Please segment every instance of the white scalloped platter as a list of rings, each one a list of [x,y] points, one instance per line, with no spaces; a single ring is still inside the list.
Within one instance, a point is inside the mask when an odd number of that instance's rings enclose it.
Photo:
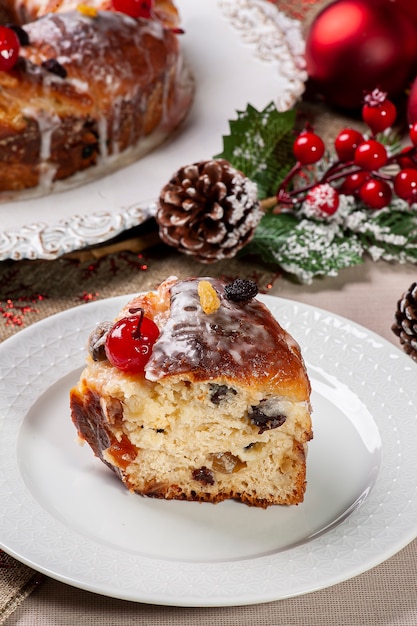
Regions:
[[[303,92],[306,75],[303,56],[304,46],[300,23],[284,14],[267,0],[177,0],[185,33],[181,36],[185,57],[195,78],[195,97],[190,113],[179,129],[164,143],[135,163],[103,178],[40,198],[21,199],[0,203],[0,259],[53,259],[71,251],[103,242],[140,223],[153,214],[155,201],[161,188],[181,166],[212,157],[223,150],[222,136],[229,133],[229,120],[236,118],[236,111],[245,109],[249,103],[260,110],[273,100],[280,110],[288,110]]]
[[[52,577],[79,588],[122,599],[155,604],[183,606],[229,606],[264,602],[307,593],[346,580],[386,560],[417,536],[417,459],[414,448],[417,437],[417,366],[405,353],[365,328],[323,310],[271,296],[259,296],[301,345],[312,384],[314,438],[309,447],[306,497],[302,505],[291,507],[274,506],[262,511],[230,500],[217,505],[148,499],[129,493],[110,470],[96,459],[88,446],[78,446],[69,410],[69,389],[77,380],[85,358],[85,346],[88,333],[100,320],[111,319],[128,300],[128,296],[86,304],[56,315],[19,332],[0,346],[0,546],[19,560]]]

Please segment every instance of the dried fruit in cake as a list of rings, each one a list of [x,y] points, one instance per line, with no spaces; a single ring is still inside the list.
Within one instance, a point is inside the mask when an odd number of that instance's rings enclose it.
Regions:
[[[228,499],[236,499],[249,505],[263,507],[275,504],[297,504],[303,501],[306,485],[306,463],[307,445],[312,436],[309,378],[298,344],[278,323],[264,304],[241,285],[238,291],[245,298],[231,299],[227,294],[228,285],[217,278],[193,278],[182,280],[171,277],[160,285],[157,291],[139,295],[126,305],[115,321],[100,324],[90,335],[87,365],[70,397],[72,419],[81,439],[89,444],[97,457],[117,473],[128,489],[144,496],[215,503]],[[138,367],[129,367],[131,352],[142,338],[138,311],[142,320],[156,325],[158,332],[145,341],[146,349]],[[121,331],[122,346],[113,345],[109,354],[109,337]]]

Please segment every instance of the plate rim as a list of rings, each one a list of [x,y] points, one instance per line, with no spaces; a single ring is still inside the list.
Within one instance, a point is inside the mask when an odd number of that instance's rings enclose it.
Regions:
[[[156,594],[149,596],[113,589],[109,582],[97,586],[97,582],[79,581],[61,571],[54,571],[49,567],[24,556],[24,548],[19,550],[0,539],[0,546],[3,550],[27,565],[51,577],[81,589],[116,598],[152,604],[191,607],[206,607],[235,606],[261,603],[310,593],[333,585],[351,578],[372,568],[386,560],[410,543],[417,535],[417,484],[414,495],[414,511],[408,511],[411,519],[406,523],[407,532],[391,537],[383,552],[379,550],[364,560],[357,560],[341,568],[325,573],[314,581],[293,582],[293,587],[282,594],[276,590],[272,592],[270,588],[264,595],[249,594],[244,597],[239,593],[226,597],[223,590],[217,591],[213,588],[210,595],[204,598],[189,593],[180,598],[166,597]],[[53,328],[57,324],[68,332],[75,332],[70,323],[76,324],[78,317],[82,319],[106,309],[113,310],[115,315],[123,304],[136,294],[125,294],[72,307],[64,311],[56,313],[23,329],[0,344],[0,358],[29,338],[36,337],[40,344],[40,349],[45,350],[48,344],[42,338],[42,329]],[[371,330],[342,316],[318,307],[280,296],[268,295],[259,295],[260,300],[273,309],[274,305],[315,316],[322,321],[325,317],[328,321],[350,327],[362,339],[366,337],[377,349],[388,350],[398,365],[415,377],[417,365],[402,350]],[[258,571],[260,576],[265,576],[265,572],[272,576],[276,561],[283,558],[275,554],[222,564],[227,569],[226,576],[239,575],[239,563],[250,563],[254,576]],[[284,552],[289,575],[294,576],[298,548],[291,548]],[[311,560],[312,566],[316,568],[320,561],[314,551],[315,543],[322,540],[318,538],[308,542],[308,548],[303,550],[303,554]],[[201,575],[201,563],[188,563],[183,568],[184,579],[189,581],[190,577]],[[219,563],[204,563],[205,574],[210,578],[219,575]],[[150,573],[152,569],[152,559],[140,557],[140,568],[145,562]],[[4,472],[3,461],[0,454],[0,500],[3,487],[1,479]],[[161,574],[167,585],[172,573],[169,569]],[[81,367],[86,344],[82,342],[79,352]],[[0,430],[5,427],[5,418],[0,414]],[[56,382],[65,374],[57,370]],[[73,363],[66,373],[74,370],[78,366]],[[31,398],[31,405],[38,399],[39,394]],[[19,428],[25,417],[26,413],[20,416]],[[116,557],[121,555],[115,550],[110,550]],[[334,530],[324,533],[328,538]],[[295,335],[294,330],[290,329],[291,334]]]

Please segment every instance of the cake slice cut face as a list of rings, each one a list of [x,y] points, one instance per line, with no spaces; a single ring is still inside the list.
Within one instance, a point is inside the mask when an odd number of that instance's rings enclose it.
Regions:
[[[156,291],[138,296],[126,305],[116,320],[99,324],[90,335],[87,364],[76,387],[70,393],[71,414],[80,438],[89,444],[96,455],[116,473],[130,490],[144,496],[215,503],[232,498],[253,506],[264,507],[275,504],[297,504],[303,501],[306,487],[306,461],[308,441],[312,438],[310,384],[298,343],[279,325],[266,306],[246,291],[212,278],[195,278],[180,280],[169,278]],[[155,324],[156,336],[142,351],[147,353],[139,368],[115,366],[111,338],[119,324],[125,327],[138,319],[138,314]],[[135,341],[130,330],[129,340]]]

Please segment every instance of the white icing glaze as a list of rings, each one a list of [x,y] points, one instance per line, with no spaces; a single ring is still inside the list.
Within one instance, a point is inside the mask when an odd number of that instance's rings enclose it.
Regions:
[[[152,355],[145,368],[145,375],[148,380],[156,381],[168,375],[190,373],[202,380],[221,378],[251,377],[253,379],[269,377],[275,369],[284,370],[282,358],[288,358],[288,354],[297,357],[297,353],[286,347],[286,335],[261,303],[255,299],[244,303],[235,303],[225,297],[223,282],[212,278],[198,278],[170,283],[171,303],[168,319],[162,327],[160,336],[154,345]],[[215,289],[220,299],[220,306],[214,313],[206,314],[202,309],[197,289],[200,280],[208,280]],[[276,353],[277,346],[282,346],[282,354]]]
[[[98,118],[98,129],[99,151],[99,162],[105,161],[108,157],[107,138],[107,120],[101,114]]]
[[[40,156],[41,160],[48,160],[50,156],[51,142],[51,138],[54,131],[59,127],[61,122],[59,117],[55,113],[51,113],[48,111],[37,109],[30,105],[28,105],[22,109],[22,113],[26,116],[35,119],[38,125],[40,131],[41,139]]]

